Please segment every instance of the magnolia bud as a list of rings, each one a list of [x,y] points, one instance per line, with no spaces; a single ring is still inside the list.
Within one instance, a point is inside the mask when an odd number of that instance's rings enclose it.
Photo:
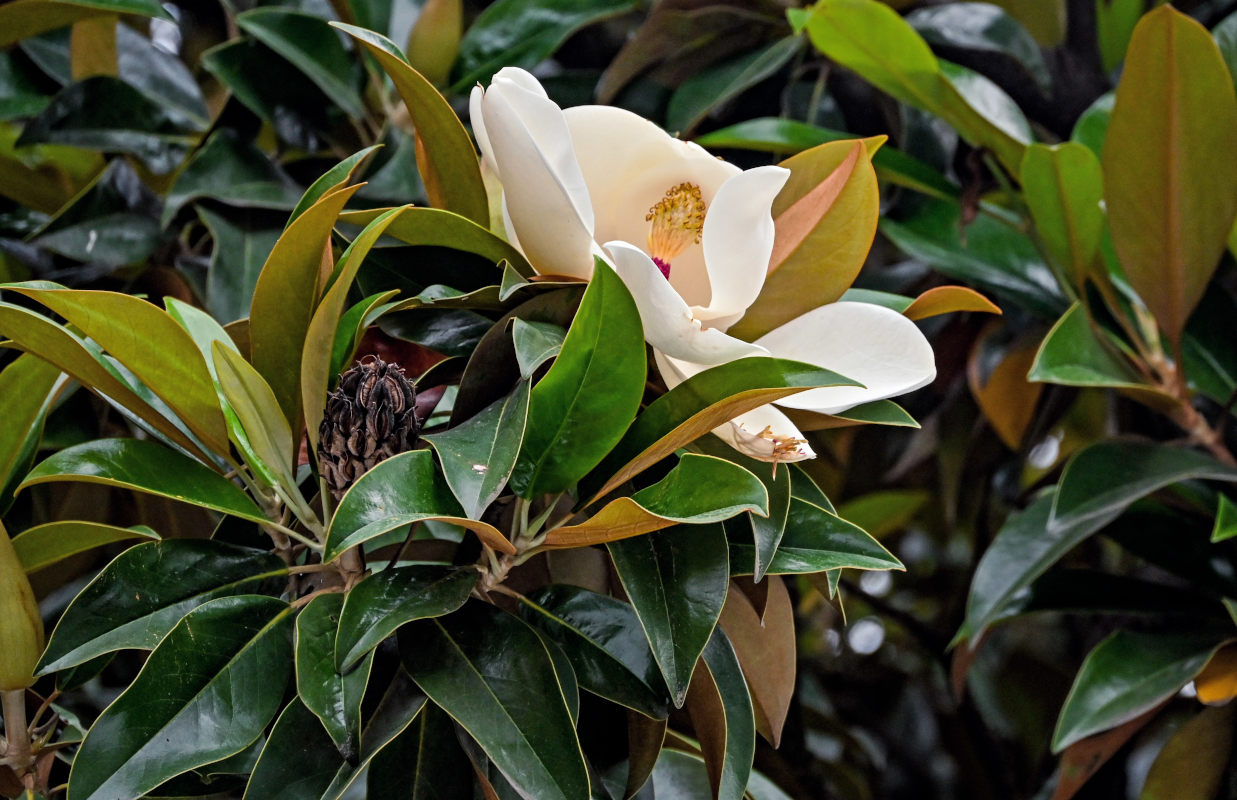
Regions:
[[[44,646],[44,628],[32,588],[4,527],[0,523],[0,644],[0,690],[19,690],[27,688],[34,682],[33,673]]]

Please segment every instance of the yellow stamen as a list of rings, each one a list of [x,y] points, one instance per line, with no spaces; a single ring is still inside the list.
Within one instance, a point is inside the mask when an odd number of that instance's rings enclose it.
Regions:
[[[645,220],[651,223],[647,240],[650,256],[663,262],[668,266],[670,261],[691,245],[700,243],[706,210],[700,187],[690,182],[684,182],[666,191],[665,196],[650,208]]]

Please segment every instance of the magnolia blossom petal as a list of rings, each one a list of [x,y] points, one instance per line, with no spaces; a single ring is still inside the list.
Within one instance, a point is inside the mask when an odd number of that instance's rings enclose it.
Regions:
[[[718,330],[703,328],[701,322],[693,318],[687,305],[665,278],[651,259],[642,250],[628,243],[615,241],[605,244],[616,272],[630,291],[639,311],[646,339],[655,349],[675,358],[692,362],[700,369],[750,355],[768,355],[764,348],[733,338]]]
[[[764,283],[774,242],[775,228],[769,207],[790,176],[790,171],[782,167],[768,166],[747,170],[732,177],[719,189],[705,218],[702,240],[704,257],[712,293],[706,306],[692,308],[694,317],[705,321],[724,320],[731,323],[754,302]]]
[[[521,69],[507,68],[501,70],[476,104],[481,125],[483,154],[496,166],[504,186],[504,200],[511,230],[517,230],[521,249],[538,272],[586,278],[592,276],[594,216],[588,190],[571,146],[571,138],[560,108],[546,97],[537,81]]]
[[[788,417],[771,405],[764,405],[739,416],[711,431],[739,452],[762,461],[784,463],[791,463],[815,457],[815,453],[798,429]]]
[[[697,186],[708,209],[725,182],[742,172],[737,166],[721,161],[696,144],[675,139],[654,124],[626,110],[601,106],[580,106],[564,110],[573,139],[575,150],[596,211],[595,235],[598,241],[624,241],[645,248],[651,226],[645,215],[672,189],[685,182]],[[669,282],[688,304],[708,306],[711,291],[702,247],[694,244],[673,258]]]
[[[927,385],[935,378],[936,370],[931,346],[915,324],[897,312],[881,306],[857,302],[836,302],[813,310],[773,330],[755,341],[777,357],[802,361],[829,369],[862,383],[864,387],[829,387],[809,390],[777,401],[779,405],[829,414],[840,412],[860,404],[901,395]]]

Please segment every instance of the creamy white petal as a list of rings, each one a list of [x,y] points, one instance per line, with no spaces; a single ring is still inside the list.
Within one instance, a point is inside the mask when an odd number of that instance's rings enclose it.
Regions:
[[[601,106],[579,106],[565,110],[580,167],[588,185],[596,216],[595,234],[598,241],[625,241],[645,249],[650,230],[646,215],[668,190],[685,182],[698,186],[707,208],[723,184],[739,172],[738,167],[715,158],[697,145],[676,139],[650,122],[626,110]],[[689,304],[707,305],[711,296],[702,246],[693,245],[673,260],[670,278],[671,284]]]
[[[541,92],[526,87],[522,78],[499,74],[479,103],[485,134],[504,186],[504,197],[510,231],[517,231],[521,248],[538,272],[586,278],[592,276],[593,214],[587,189],[572,150],[571,139],[560,109]]]
[[[790,171],[782,167],[768,166],[747,170],[730,178],[720,188],[707,212],[703,228],[703,253],[711,288],[711,295],[707,306],[692,308],[696,318],[708,321],[742,314],[755,300],[764,283],[774,242],[774,223],[770,211],[771,204],[790,176]]]
[[[925,386],[935,378],[936,370],[931,346],[913,322],[893,310],[872,304],[855,302],[837,302],[813,310],[775,329],[755,341],[777,357],[802,361],[829,369],[862,383],[863,387],[832,387],[809,390],[778,401],[778,405],[826,413],[836,413],[860,404],[903,394]]]
[[[631,293],[639,311],[646,339],[655,349],[675,358],[692,362],[701,368],[726,362],[750,355],[767,355],[763,348],[731,337],[718,330],[703,328],[700,321],[693,318],[688,307],[646,253],[629,243],[616,241],[605,244],[613,267]]]
[[[470,123],[484,162],[502,180],[499,172],[485,127],[482,106],[484,94],[484,89],[479,85],[473,88],[469,98]]]
[[[791,463],[815,457],[815,453],[791,420],[771,405],[763,405],[716,428],[712,432],[732,447],[745,455],[767,462]]]

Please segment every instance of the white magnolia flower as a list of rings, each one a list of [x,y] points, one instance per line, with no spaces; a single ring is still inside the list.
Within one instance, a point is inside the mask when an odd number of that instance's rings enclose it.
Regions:
[[[814,310],[749,343],[726,334],[761,293],[776,233],[769,208],[790,175],[787,169],[771,166],[744,170],[713,157],[697,145],[676,139],[632,112],[602,105],[559,109],[532,74],[507,67],[496,74],[488,90],[474,89],[470,103],[473,128],[484,158],[503,184],[503,211],[508,236],[539,273],[589,278],[596,255],[610,263],[633,295],[664,380],[671,387],[708,367],[743,357],[774,355],[824,366],[863,383],[865,388],[845,387],[812,390],[778,401],[781,406],[831,413],[921,387],[933,379],[935,370],[930,347],[913,323],[889,309],[862,303],[837,303]],[[764,460],[793,461],[814,456],[797,428],[773,406],[763,406],[714,431],[738,450]]]

